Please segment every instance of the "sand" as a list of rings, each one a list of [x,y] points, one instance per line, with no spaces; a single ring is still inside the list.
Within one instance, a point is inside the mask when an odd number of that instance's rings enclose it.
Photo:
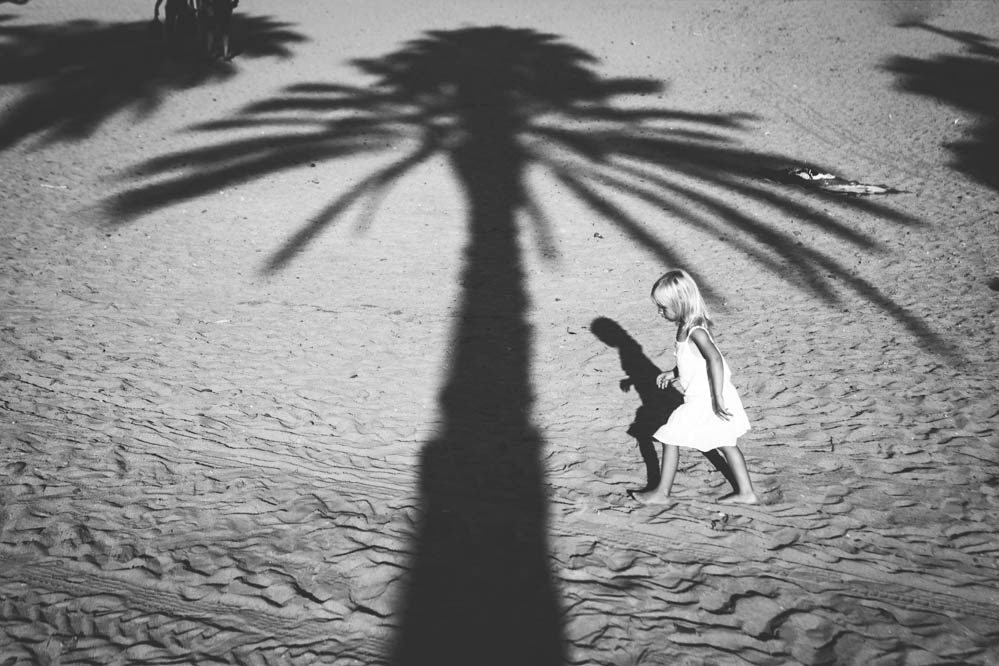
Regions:
[[[997,283],[999,6],[986,2],[386,2],[241,2],[230,66],[165,59],[145,31],[152,3],[117,0],[33,0],[0,6],[0,309],[0,664],[675,664],[999,664]],[[655,481],[647,434],[666,416],[670,397],[649,387],[650,377],[672,367],[672,335],[649,302],[648,289],[661,272],[678,264],[698,276],[716,313],[718,340],[754,425],[741,444],[763,503],[745,507],[720,504],[728,483],[702,454],[684,451],[671,505],[640,506],[627,493]],[[422,90],[444,76],[463,76],[455,45],[536,82],[524,97],[503,96],[501,86],[475,86],[448,116]],[[801,165],[903,192],[850,198],[773,181],[771,169]],[[415,80],[393,79],[395,99],[375,84],[422,57],[432,62]]]

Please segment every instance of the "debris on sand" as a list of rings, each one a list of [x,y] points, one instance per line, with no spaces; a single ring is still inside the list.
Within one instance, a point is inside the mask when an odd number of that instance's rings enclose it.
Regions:
[[[830,173],[812,167],[802,166],[795,166],[768,171],[768,179],[785,184],[797,185],[809,188],[850,195],[867,195],[900,193],[904,191],[886,185],[862,183],[854,180],[848,180]]]

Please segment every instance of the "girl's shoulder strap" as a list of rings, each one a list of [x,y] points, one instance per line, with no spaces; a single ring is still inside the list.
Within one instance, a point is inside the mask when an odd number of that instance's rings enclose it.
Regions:
[[[690,337],[694,330],[699,329],[704,330],[713,343],[713,336],[712,336],[709,328],[703,323],[700,322],[693,325],[688,329],[686,334],[685,341],[689,341]]]

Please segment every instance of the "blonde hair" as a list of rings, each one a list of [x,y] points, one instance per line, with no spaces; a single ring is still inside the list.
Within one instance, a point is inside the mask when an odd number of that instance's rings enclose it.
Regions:
[[[680,318],[679,325],[678,337],[686,337],[692,327],[699,325],[711,327],[714,323],[710,316],[697,284],[687,272],[681,269],[669,271],[659,278],[652,287],[651,294],[652,299],[660,308],[669,305]]]

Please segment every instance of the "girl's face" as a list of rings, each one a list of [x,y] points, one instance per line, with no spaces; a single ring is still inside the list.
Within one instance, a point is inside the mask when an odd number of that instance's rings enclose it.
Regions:
[[[661,316],[668,321],[673,322],[678,322],[678,315],[672,305],[668,304],[666,305],[659,305],[658,309]]]

